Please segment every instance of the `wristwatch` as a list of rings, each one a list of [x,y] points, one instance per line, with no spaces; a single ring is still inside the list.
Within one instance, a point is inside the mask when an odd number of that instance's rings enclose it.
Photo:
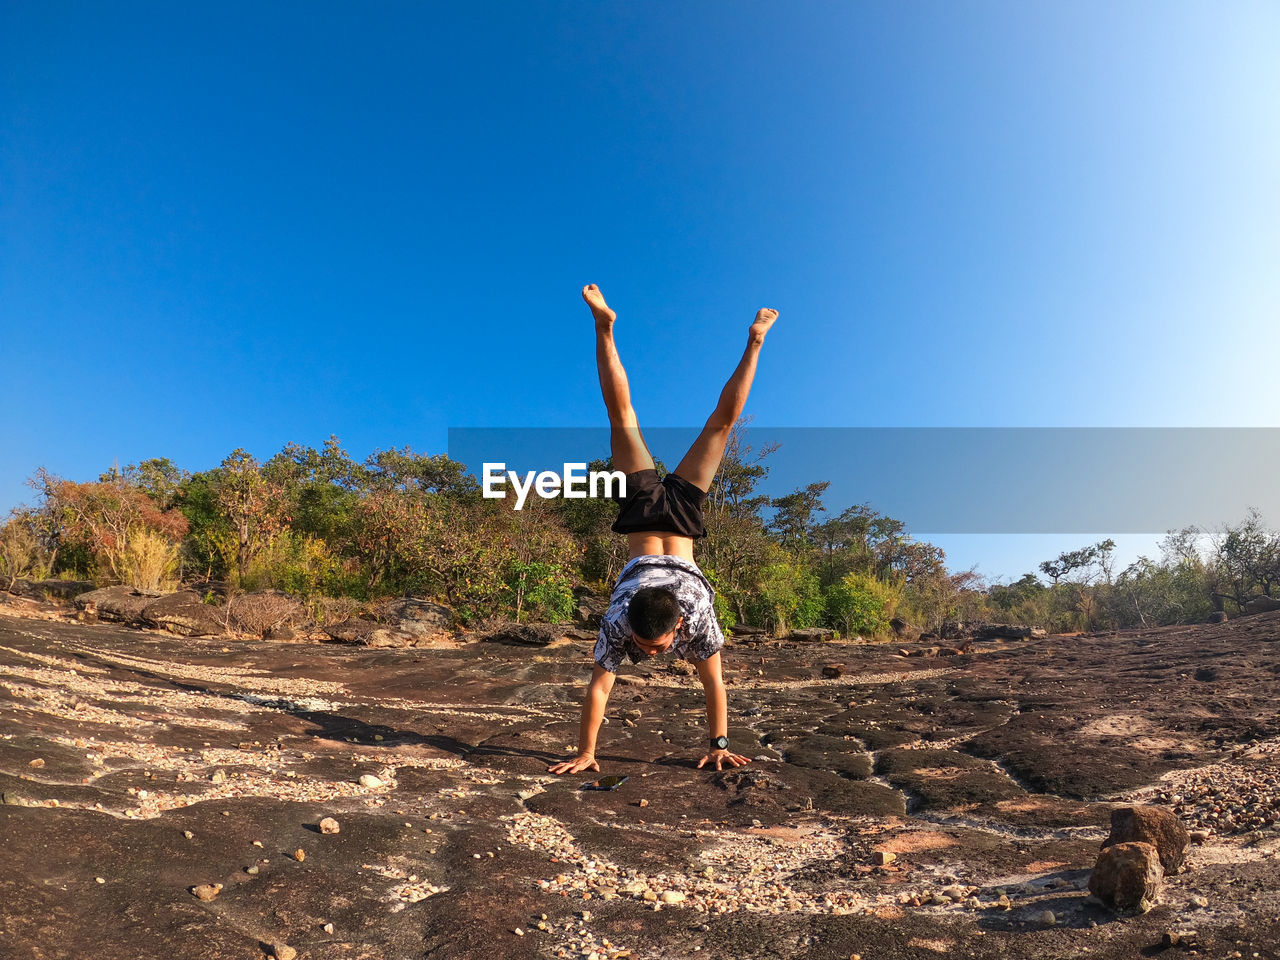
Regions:
[[[729,742],[727,736],[719,736],[710,739],[710,745],[712,749],[724,750],[728,748]]]

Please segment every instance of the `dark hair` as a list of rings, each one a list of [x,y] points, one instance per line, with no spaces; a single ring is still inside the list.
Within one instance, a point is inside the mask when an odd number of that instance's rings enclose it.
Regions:
[[[677,599],[673,592],[663,587],[647,587],[637,590],[632,597],[628,607],[628,621],[633,632],[637,637],[649,641],[655,640],[674,629],[681,616],[682,612]]]

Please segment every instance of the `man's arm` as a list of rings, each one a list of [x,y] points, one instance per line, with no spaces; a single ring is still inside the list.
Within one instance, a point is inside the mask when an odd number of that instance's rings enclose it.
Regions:
[[[727,695],[723,681],[720,652],[717,652],[708,658],[696,663],[699,677],[704,687],[709,731],[709,738],[728,735],[727,707]],[[713,760],[717,771],[723,769],[723,764],[727,763],[735,767],[751,762],[749,758],[733,753],[728,749],[720,750],[711,748],[697,765],[698,769]]]
[[[578,756],[572,760],[559,762],[549,767],[547,771],[556,774],[577,773],[585,769],[600,770],[595,754],[598,731],[603,719],[616,674],[605,669],[597,663],[594,667],[592,677],[587,689],[583,705],[581,718]]]

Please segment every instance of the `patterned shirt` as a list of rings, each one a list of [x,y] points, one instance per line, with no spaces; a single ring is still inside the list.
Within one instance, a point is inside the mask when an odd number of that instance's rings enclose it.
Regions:
[[[633,635],[627,616],[630,601],[635,592],[644,587],[660,587],[668,589],[675,595],[683,615],[683,623],[677,632],[671,649],[676,656],[699,662],[711,657],[723,647],[725,641],[714,611],[714,589],[695,563],[670,555],[648,555],[633,558],[622,569],[610,599],[610,605],[604,616],[594,651],[594,661],[609,672],[615,673],[627,657],[637,664],[650,658],[632,640]]]

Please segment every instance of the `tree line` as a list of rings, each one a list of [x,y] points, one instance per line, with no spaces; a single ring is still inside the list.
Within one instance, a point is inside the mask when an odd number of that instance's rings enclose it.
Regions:
[[[575,610],[577,589],[605,596],[626,559],[625,539],[610,531],[617,507],[607,499],[530,499],[518,513],[504,501],[483,498],[475,477],[450,457],[392,448],[356,462],[332,436],[318,449],[290,443],[264,463],[238,448],[213,469],[190,474],[163,457],[109,470],[93,482],[75,482],[39,469],[31,480],[37,503],[13,511],[0,532],[0,575],[9,579],[62,577],[160,590],[182,583],[221,582],[241,591],[278,589],[307,601],[322,620],[331,600],[367,601],[391,595],[415,595],[445,603],[464,624],[495,617],[523,620],[566,620]],[[1033,624],[1060,632],[1201,621],[1215,609],[1236,612],[1254,595],[1271,592],[1280,580],[1280,536],[1256,513],[1213,534],[1191,527],[1167,535],[1159,556],[1116,569],[1112,540],[1061,554],[1011,584],[987,583],[974,571],[949,571],[941,548],[910,536],[904,523],[861,503],[830,517],[822,500],[829,484],[817,481],[778,498],[760,493],[774,446],[749,447],[743,421],[736,426],[705,507],[708,536],[699,546],[699,564],[716,587],[721,622],[779,632],[821,625],[845,635],[884,636],[894,616],[936,632],[952,621]],[[608,460],[595,460],[590,470],[609,469]]]

